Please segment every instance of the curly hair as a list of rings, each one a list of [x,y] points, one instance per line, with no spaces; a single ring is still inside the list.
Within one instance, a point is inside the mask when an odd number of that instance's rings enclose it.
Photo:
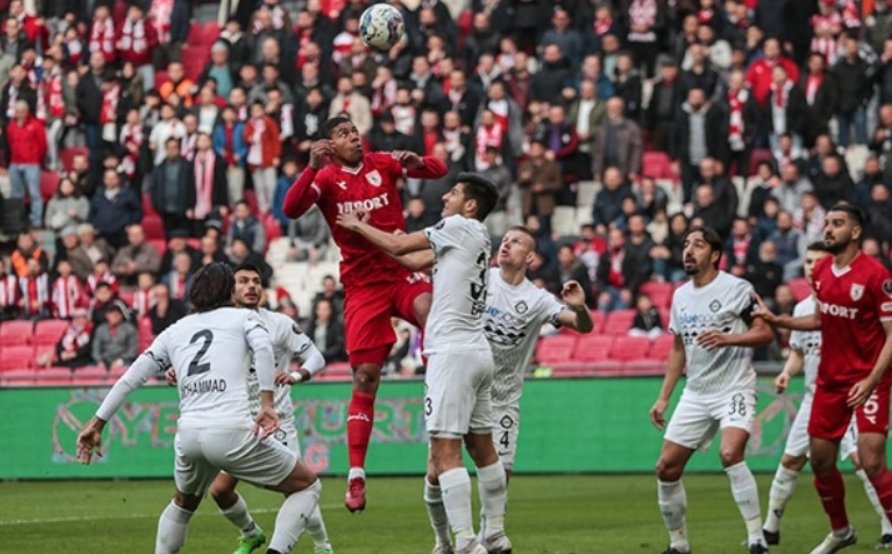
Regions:
[[[194,312],[206,312],[222,307],[232,305],[232,297],[234,286],[234,272],[228,264],[221,262],[215,262],[200,268],[192,278],[189,299]]]

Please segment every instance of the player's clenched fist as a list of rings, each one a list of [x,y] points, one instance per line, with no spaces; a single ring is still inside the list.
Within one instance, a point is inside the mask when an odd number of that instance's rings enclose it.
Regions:
[[[774,384],[776,388],[776,392],[779,394],[783,393],[787,388],[789,384],[790,375],[783,371],[777,375],[775,379]]]
[[[561,293],[561,297],[564,302],[570,306],[575,307],[580,307],[584,306],[585,300],[585,294],[580,284],[574,280],[564,283]]]
[[[96,454],[101,456],[101,443],[102,425],[93,417],[84,427],[77,437],[77,450],[76,455],[78,460],[84,464],[89,464],[95,451]]]
[[[658,399],[651,408],[649,414],[652,424],[657,428],[663,430],[666,425],[665,414],[668,404],[667,400]]]
[[[425,163],[421,156],[420,156],[414,152],[408,151],[397,150],[392,152],[392,157],[398,161],[405,168],[410,169],[421,168],[425,166]]]
[[[324,139],[313,142],[310,148],[310,155],[309,164],[313,169],[318,169],[327,164],[331,156],[333,156],[335,152],[333,140],[328,139]]]

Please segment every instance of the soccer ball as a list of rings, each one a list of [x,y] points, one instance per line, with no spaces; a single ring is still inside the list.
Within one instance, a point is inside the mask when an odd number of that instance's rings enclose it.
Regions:
[[[389,50],[401,40],[405,31],[404,21],[400,12],[390,4],[378,3],[369,7],[361,14],[359,22],[359,33],[363,42],[373,48],[384,51]]]

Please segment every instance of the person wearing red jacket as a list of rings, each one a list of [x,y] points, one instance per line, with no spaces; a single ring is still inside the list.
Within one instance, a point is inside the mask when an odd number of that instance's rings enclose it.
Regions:
[[[43,123],[31,115],[28,101],[20,100],[15,103],[14,112],[14,118],[9,123],[7,129],[7,139],[10,152],[10,160],[9,173],[12,189],[11,197],[16,198],[24,198],[26,187],[31,201],[30,221],[33,226],[38,227],[42,226],[42,215],[43,205],[40,193],[40,166],[47,152],[46,134]]]
[[[246,123],[244,133],[244,140],[248,147],[247,162],[252,173],[259,211],[264,213],[270,210],[277,183],[277,168],[280,162],[281,150],[281,144],[279,128],[274,120],[265,114],[265,105],[258,100],[251,104],[251,116]]]
[[[118,31],[116,46],[119,57],[123,62],[131,62],[138,70],[143,78],[144,90],[151,90],[155,88],[154,75],[154,68],[152,64],[152,52],[159,44],[155,28],[147,20],[141,6],[137,4],[130,4],[126,18]]]
[[[799,81],[799,69],[793,61],[781,55],[780,42],[775,38],[767,38],[763,46],[763,57],[752,63],[747,71],[746,80],[752,90],[755,99],[762,108],[766,107],[769,94],[771,90],[773,69],[776,65],[780,65],[786,70],[789,80],[795,83]]]

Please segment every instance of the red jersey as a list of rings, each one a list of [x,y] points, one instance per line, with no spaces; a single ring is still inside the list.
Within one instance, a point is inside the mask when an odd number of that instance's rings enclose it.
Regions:
[[[322,211],[342,254],[340,267],[341,281],[345,287],[366,285],[370,283],[389,282],[404,278],[407,272],[402,266],[358,234],[336,225],[337,215],[358,212],[370,213],[370,224],[384,231],[406,230],[403,209],[396,181],[403,176],[427,179],[440,178],[449,171],[443,162],[433,157],[423,157],[425,167],[407,170],[389,153],[366,153],[358,167],[350,168],[334,164],[316,170],[307,166],[288,192],[282,209],[287,217],[296,218],[305,213],[315,202]]]
[[[823,258],[815,265],[814,280],[821,320],[821,335],[824,346],[818,370],[817,384],[821,386],[851,385],[867,377],[873,368],[886,339],[882,322],[892,321],[892,277],[882,264],[868,255],[860,254],[842,271],[834,267],[832,257]]]

